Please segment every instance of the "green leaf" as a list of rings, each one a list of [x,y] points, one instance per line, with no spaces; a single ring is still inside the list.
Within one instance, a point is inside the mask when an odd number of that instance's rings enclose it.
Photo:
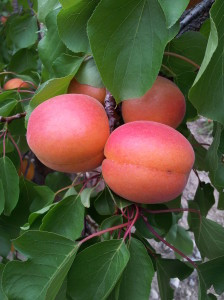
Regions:
[[[197,109],[198,113],[206,117],[217,121],[224,124],[224,117],[223,112],[224,108],[223,93],[224,78],[223,73],[224,45],[223,27],[224,25],[224,5],[222,0],[216,0],[210,11],[210,17],[211,29],[206,51],[203,62],[200,69],[193,86],[190,91],[190,99],[193,104]]]
[[[3,300],[7,300],[8,299],[3,292],[1,284],[0,285],[0,299]],[[3,270],[4,270],[5,265],[4,265],[0,263],[0,282],[1,282]]]
[[[2,180],[0,178],[0,216],[1,214],[4,210],[5,202],[5,198],[3,184]]]
[[[70,268],[76,254],[78,247],[74,242],[56,234],[46,232],[32,231],[31,231],[25,233],[13,242],[16,249],[28,258],[27,262],[15,261],[9,262],[5,267],[3,274],[2,283],[3,290],[10,300],[16,300],[22,297],[23,300],[28,300],[32,299],[41,300],[54,300],[64,280],[67,273]]]
[[[68,282],[68,294],[71,299],[81,300],[86,299],[98,300],[105,299],[110,293],[118,281],[128,262],[129,258],[129,253],[123,240],[112,240],[95,244],[87,248],[78,254],[69,273]]]
[[[83,62],[83,63],[80,68],[75,77],[76,77],[77,81],[82,84],[85,84],[101,88],[104,87],[101,77],[97,68],[95,62],[93,58],[92,58]]]
[[[183,56],[191,60],[199,65],[202,63],[205,53],[207,43],[207,39],[199,32],[189,31],[177,38],[175,38],[166,46],[166,51],[178,54]],[[189,72],[194,72],[196,69],[196,67],[185,61],[179,58],[169,55],[164,55],[163,63],[171,69],[175,74],[179,76],[184,73]],[[195,78],[195,74],[194,76],[193,80]]]
[[[84,57],[77,56],[68,54],[62,54],[54,61],[53,66],[53,70],[56,77],[62,77],[68,75],[66,74],[71,74],[75,75],[78,70],[80,66],[83,61]]]
[[[184,11],[186,8],[189,2],[189,0],[175,0],[171,2],[172,1],[166,0],[159,0],[160,4],[162,7],[166,17],[166,21],[168,28],[169,28],[175,24],[181,16]]]
[[[95,10],[88,23],[88,34],[93,55],[105,86],[111,91],[117,102],[127,99],[142,96],[153,84],[159,72],[165,47],[168,41],[172,39],[177,32],[170,32],[166,27],[166,23],[165,16],[157,0],[130,0],[123,2],[102,0]]]
[[[198,216],[191,214],[191,230],[194,232],[196,244],[200,252],[202,257],[206,257],[210,259],[213,259],[224,255],[224,228],[220,225],[213,221],[205,218],[206,217],[202,217],[201,224]],[[189,203],[191,208],[192,207],[191,203]]]
[[[201,282],[202,279],[206,286],[207,290],[212,286],[213,286],[217,294],[221,295],[224,291],[223,279],[224,277],[224,256],[222,256],[199,265],[198,270],[200,280]]]
[[[0,94],[0,115],[4,117],[5,117],[9,116],[18,103],[16,97],[16,93],[11,91],[6,91]]]
[[[206,161],[207,150],[199,144],[192,134],[191,134],[188,139],[192,146],[194,150],[195,154],[195,159],[194,168],[200,171],[206,170],[207,172],[208,168],[208,165]]]
[[[22,49],[17,52],[13,55],[9,64],[8,67],[9,70],[14,72],[21,73],[22,73],[28,70],[37,70],[37,59],[38,59],[36,50],[30,49],[25,48],[27,49]]]
[[[193,268],[189,267],[184,263],[178,260],[168,259],[163,259],[157,258],[156,261],[157,271],[157,275],[159,288],[161,300],[172,300],[173,298],[173,291],[169,284],[171,278],[176,278],[176,277],[182,280],[186,278],[193,272]]]
[[[70,185],[72,182],[71,180],[66,174],[58,172],[52,172],[54,173],[50,173],[46,176],[45,181],[46,186],[48,186],[52,191],[56,192],[61,189],[65,187]]]
[[[214,129],[215,135],[214,133],[214,138],[211,146],[209,147],[205,160],[208,166],[209,174],[211,181],[215,187],[224,187],[224,165],[222,159],[222,154],[219,150],[219,148],[221,140],[221,134],[223,130],[223,126],[221,124],[217,123]]]
[[[219,197],[218,204],[217,208],[220,210],[224,210],[224,191],[222,190],[220,191],[219,192]]]
[[[28,223],[24,224],[21,228],[23,230],[29,230],[32,225],[36,220],[39,217],[47,213],[52,207],[56,205],[56,203],[52,203],[54,204],[51,204],[41,209],[30,214],[29,218],[28,219]]]
[[[128,248],[130,252],[130,258],[128,263],[122,275],[121,280],[119,287],[119,300],[134,300],[139,299],[144,300],[148,300],[149,298],[150,291],[152,279],[154,275],[154,268],[151,260],[143,244],[139,240],[132,238],[130,245]]]
[[[49,1],[43,0],[38,0],[38,19],[39,21],[44,23],[46,17],[49,13],[60,5],[58,0],[47,0]]]
[[[5,200],[5,204],[4,211],[5,215],[10,215],[17,203],[19,198],[19,179],[16,168],[8,157],[2,157],[4,158],[0,158],[0,176],[2,183],[4,192]]]
[[[97,212],[101,215],[113,215],[115,211],[115,203],[112,198],[109,190],[106,186],[105,188],[97,197],[94,203],[95,208]]]
[[[80,197],[74,196],[69,196],[56,204],[44,217],[42,221],[42,226],[41,224],[40,230],[44,231],[53,232],[70,239],[75,240],[80,237],[84,226],[84,208],[81,202]]]
[[[7,257],[9,253],[11,248],[11,244],[9,235],[4,229],[3,227],[2,229],[0,225],[0,246],[1,244],[0,251],[0,256],[5,257]],[[0,294],[1,296],[1,292]]]
[[[113,215],[115,216],[112,216],[108,218],[103,221],[100,227],[101,229],[102,230],[113,227],[114,226],[124,223],[123,222],[122,216],[118,215]],[[109,240],[112,236],[113,238],[115,234],[115,230],[114,232],[109,232],[105,233],[102,235],[104,239],[105,240]]]
[[[192,254],[193,250],[193,243],[189,234],[185,229],[177,224],[174,224],[170,229],[166,237],[167,242],[168,242],[175,247],[181,251],[186,255]],[[175,253],[175,254],[178,259],[183,258],[177,253]]]
[[[95,187],[91,188],[86,188],[82,191],[80,195],[82,204],[87,208],[91,207],[90,206],[90,199],[93,195],[95,190]]]
[[[20,192],[20,196],[25,200],[29,207],[30,212],[34,212],[37,211],[50,204],[54,201],[55,196],[53,191],[48,188],[50,187],[44,186],[39,186],[34,183],[24,179],[21,180]]]
[[[128,206],[132,205],[132,202],[129,201],[119,196],[110,190],[108,186],[107,187],[107,188],[111,196],[111,197],[116,205],[119,209],[123,209]]]
[[[56,9],[52,11],[46,16],[46,24],[47,30],[45,35],[41,40],[38,45],[38,50],[39,56],[41,60],[45,67],[52,76],[53,74],[53,70],[52,65],[56,58],[64,52],[66,51],[66,47],[65,46],[62,42],[59,36],[57,28],[57,15],[60,9]],[[48,0],[47,3],[49,2]]]
[[[36,17],[29,14],[26,14],[22,16],[21,15],[17,15],[11,20],[7,26],[6,31],[7,29],[7,37],[9,45],[11,42],[14,52],[18,51],[19,49],[26,48],[33,45],[37,40],[38,35],[37,33],[38,29],[37,25],[37,21]]]
[[[86,31],[87,22],[91,15],[99,0],[78,0],[74,2],[69,2],[66,0],[60,0],[63,8],[58,15],[58,29],[60,37],[67,47],[69,49],[74,52],[79,52],[90,53],[90,48],[88,39]]]
[[[195,195],[194,201],[196,201],[200,209],[201,214],[206,217],[206,216],[208,212],[215,203],[214,192],[214,188],[209,184],[210,183],[206,184],[202,182],[199,185]]]
[[[30,104],[28,108],[27,109],[27,114],[28,114],[26,119],[28,120],[29,116],[34,108],[35,108],[40,104],[48,99],[58,95],[65,94],[67,90],[68,86],[70,82],[73,77],[73,75],[69,75],[61,78],[57,78],[51,79],[47,81],[43,84],[40,87],[36,92],[36,93],[30,102]]]
[[[148,221],[155,230],[159,235],[163,235],[167,234],[172,225],[172,213],[168,213],[156,214],[150,213],[149,215],[147,212],[147,217]],[[136,228],[143,237],[150,238],[155,238],[155,237],[149,230],[142,218],[140,218],[136,223]],[[167,209],[167,207],[166,206],[161,204],[162,205],[148,205],[147,208],[149,209],[156,210],[160,210]]]

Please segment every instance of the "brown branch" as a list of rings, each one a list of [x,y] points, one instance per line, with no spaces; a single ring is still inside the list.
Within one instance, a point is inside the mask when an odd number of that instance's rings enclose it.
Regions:
[[[105,108],[109,121],[110,131],[112,132],[115,128],[119,126],[121,122],[120,114],[118,114],[116,110],[117,108],[117,106],[114,98],[108,90],[106,95],[105,102]]]
[[[7,117],[0,116],[0,123],[9,123],[14,120],[19,119],[20,119],[26,116],[26,112],[21,112],[23,113],[19,113],[15,115]]]

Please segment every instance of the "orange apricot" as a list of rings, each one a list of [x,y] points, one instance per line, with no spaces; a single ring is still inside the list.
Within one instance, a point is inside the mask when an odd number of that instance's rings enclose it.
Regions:
[[[175,198],[181,194],[186,184],[191,170],[194,163],[194,152],[191,145],[184,136],[174,129],[166,125],[160,123],[148,121],[135,121],[121,126],[112,132],[106,144],[104,152],[106,158],[103,162],[102,167],[102,173],[105,181],[110,188],[121,197],[134,202],[150,204],[167,202]]]
[[[68,88],[68,93],[83,94],[88,95],[98,100],[100,103],[104,104],[104,102],[106,94],[106,89],[104,88],[100,88],[96,87],[86,84],[82,84],[77,81],[76,78],[73,78]]]
[[[52,98],[44,102],[34,109],[29,119],[27,129],[27,139],[28,145],[42,163],[52,169],[63,172],[82,172],[89,171],[101,165],[104,158],[103,150],[110,133],[109,126],[109,122],[105,111],[102,105],[95,99],[89,96],[80,94],[64,94]]]
[[[20,174],[22,173],[26,179],[31,181],[32,180],[33,180],[35,172],[35,168],[33,163],[29,161],[27,160],[29,159],[24,159],[22,162],[22,168],[20,168],[18,173]]]
[[[125,123],[130,122],[141,120],[153,121],[162,123],[170,126],[176,129],[183,119],[185,114],[186,108],[185,100],[184,96],[178,87],[171,81],[163,77],[158,76],[152,87],[142,97],[138,98],[129,99],[122,102],[122,115]]]
[[[22,80],[23,79],[18,78],[14,78],[9,80],[4,84],[4,90],[8,90],[22,88],[29,88],[30,86],[30,85]]]

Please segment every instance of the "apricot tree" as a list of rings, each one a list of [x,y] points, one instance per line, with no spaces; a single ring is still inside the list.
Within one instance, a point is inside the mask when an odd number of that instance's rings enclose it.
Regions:
[[[156,275],[161,300],[169,300],[175,297],[169,281],[173,278],[183,280],[195,272],[198,279],[198,299],[215,299],[224,292],[224,225],[222,212],[224,208],[224,92],[223,40],[224,34],[224,0],[203,0],[199,1],[179,0],[27,0],[5,0],[0,3],[0,229],[0,299],[7,300],[69,300],[73,299],[88,300],[149,300],[152,278]],[[172,258],[168,258],[159,245],[164,244],[170,249]],[[193,184],[184,191],[189,175]],[[200,253],[199,257],[194,255],[196,247]]]

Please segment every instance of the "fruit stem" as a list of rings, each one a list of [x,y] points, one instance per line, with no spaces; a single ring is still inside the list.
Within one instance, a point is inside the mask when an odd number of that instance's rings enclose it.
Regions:
[[[170,52],[164,52],[164,55],[168,56],[172,56],[183,60],[194,66],[195,68],[199,70],[200,68],[200,66],[196,63],[190,59],[184,56],[180,55],[176,53]]]
[[[3,157],[5,157],[6,149],[5,150],[6,146],[5,143],[6,141],[7,129],[6,130],[4,133],[3,140]]]
[[[124,223],[110,228],[104,229],[106,230],[99,231],[85,238],[81,241],[80,241],[78,245],[80,246],[85,242],[93,238],[101,235],[108,232],[115,231],[115,230],[123,228],[129,225],[129,222],[126,223]]]
[[[129,221],[128,224],[128,229],[127,229],[123,238],[124,240],[124,242],[127,237],[131,232],[132,227],[133,227],[137,220],[139,216],[139,209],[137,205],[135,205],[136,211],[135,216],[130,225],[130,219],[127,221]]]
[[[8,132],[8,136],[15,147],[18,153],[20,161],[20,165],[19,176],[21,176],[23,165],[22,160],[22,156],[19,148],[15,141],[10,133],[11,132]]]
[[[148,222],[146,217],[143,215],[141,215],[144,222],[151,233],[162,242],[171,249],[187,260],[193,267],[197,269],[198,268],[196,264],[187,256],[182,252],[180,250],[173,246],[160,236],[153,228]]]
[[[169,72],[172,76],[172,77],[176,77],[176,75],[170,68],[163,64],[162,63],[162,67]]]
[[[186,208],[176,208],[172,209],[156,210],[151,210],[143,208],[140,209],[144,210],[147,213],[154,214],[167,213],[172,212],[170,213],[175,212],[186,212],[197,213],[199,215],[200,221],[201,223],[201,215],[200,211],[196,209]]]

